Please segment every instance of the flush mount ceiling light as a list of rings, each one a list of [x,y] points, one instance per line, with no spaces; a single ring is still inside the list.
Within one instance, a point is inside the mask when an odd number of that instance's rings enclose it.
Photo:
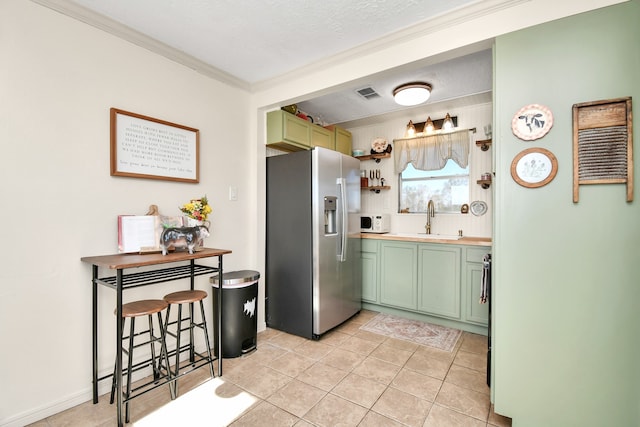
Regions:
[[[425,102],[429,99],[432,88],[430,84],[422,82],[412,82],[399,86],[393,90],[394,99],[397,104],[405,106],[411,106],[420,104]]]

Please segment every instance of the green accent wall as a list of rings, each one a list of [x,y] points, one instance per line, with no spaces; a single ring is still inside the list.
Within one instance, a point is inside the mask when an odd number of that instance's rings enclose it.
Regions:
[[[624,184],[580,186],[580,203],[572,203],[573,162],[572,141],[572,104],[632,95],[636,112],[640,107],[640,1],[633,1],[555,21],[498,37],[495,42],[494,143],[495,167],[494,284],[494,383],[492,391],[496,412],[512,417],[514,427],[531,426],[640,426],[640,206],[639,167],[635,167],[635,202],[626,202]],[[529,147],[544,147],[556,155],[559,166],[557,176],[546,186],[536,189],[521,188],[510,176],[510,165],[516,154]],[[532,103],[546,105],[554,114],[554,124],[547,136],[535,141],[521,141],[511,131],[511,118],[521,107]],[[636,165],[640,164],[640,116],[635,114],[634,132]]]

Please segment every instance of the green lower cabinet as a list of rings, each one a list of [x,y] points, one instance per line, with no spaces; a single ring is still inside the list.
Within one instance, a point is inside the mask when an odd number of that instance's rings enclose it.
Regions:
[[[362,298],[365,308],[400,315],[406,314],[407,316],[462,329],[471,332],[485,334],[488,323],[488,304],[479,304],[483,269],[482,259],[485,254],[490,252],[490,248],[443,244],[428,244],[398,241],[369,239],[362,239]]]
[[[367,302],[378,303],[378,245],[376,240],[362,239],[361,248],[362,274],[362,300]]]
[[[460,272],[461,248],[437,244],[433,245],[419,244],[418,249],[418,310],[430,314],[444,316],[460,320],[461,315]]]
[[[464,310],[464,320],[481,325],[488,325],[488,320],[489,314],[488,307],[488,303],[480,303],[483,270],[482,257],[486,254],[491,252],[487,249],[468,248],[466,252],[466,272],[464,284],[465,299]]]
[[[386,305],[401,308],[416,310],[417,306],[417,244],[392,241],[380,241],[380,303]]]

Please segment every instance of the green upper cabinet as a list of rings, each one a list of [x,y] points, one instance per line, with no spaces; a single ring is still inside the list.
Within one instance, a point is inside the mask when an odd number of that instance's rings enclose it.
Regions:
[[[417,289],[417,244],[392,241],[380,241],[380,303],[391,306],[414,310],[416,309]]]
[[[333,150],[335,149],[334,137],[333,132],[320,126],[312,124],[309,124],[309,128],[311,137],[311,143],[312,147],[321,147]]]
[[[352,155],[352,134],[348,131],[337,126],[328,126],[327,129],[331,129],[334,134],[335,146],[335,150],[344,154],[348,155]]]
[[[282,110],[277,110],[267,113],[267,145],[286,151],[296,151],[311,149],[311,136],[308,122]]]
[[[283,151],[294,151],[307,150],[317,147],[321,147],[333,150],[336,148],[336,130],[322,127],[314,124],[282,110],[276,110],[267,113],[267,145]],[[347,154],[350,154],[350,132],[349,135],[349,149]],[[348,132],[341,129],[341,132]],[[341,142],[342,146],[346,143]]]
[[[418,310],[432,314],[444,316],[460,320],[460,303],[461,299],[460,290],[460,270],[461,248],[436,244],[432,245],[426,244],[420,244],[418,248]]]

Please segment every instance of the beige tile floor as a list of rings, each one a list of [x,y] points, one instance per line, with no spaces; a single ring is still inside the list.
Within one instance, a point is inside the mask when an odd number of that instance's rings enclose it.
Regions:
[[[258,333],[258,350],[244,357],[223,360],[223,375],[212,380],[206,367],[182,378],[179,385],[180,398],[170,402],[168,389],[162,387],[131,401],[131,424],[137,426],[165,425],[250,426],[352,426],[497,427],[511,426],[511,420],[493,412],[485,380],[487,337],[464,332],[454,350],[448,352],[359,330],[377,313],[363,310],[359,315],[324,336],[318,341],[312,341],[271,329]],[[32,424],[36,427],[71,426],[111,426],[116,424],[115,405],[109,405],[107,396],[101,396],[99,404],[85,403]],[[183,406],[191,401],[192,407]]]

